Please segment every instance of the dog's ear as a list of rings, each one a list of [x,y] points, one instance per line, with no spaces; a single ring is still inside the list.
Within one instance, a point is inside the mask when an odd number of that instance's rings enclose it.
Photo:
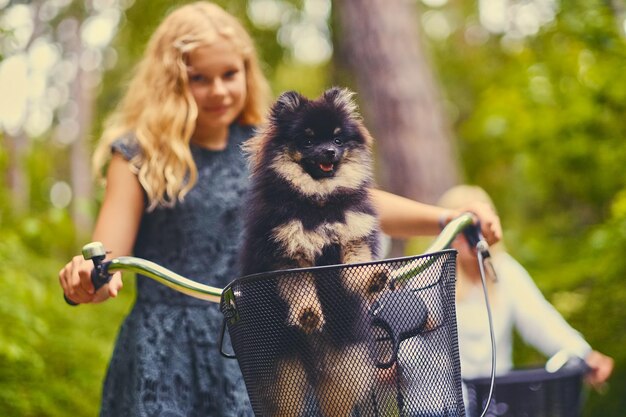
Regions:
[[[301,107],[306,99],[302,95],[295,91],[288,91],[281,94],[273,106],[271,111],[271,115],[274,120],[279,120],[286,115],[294,112]]]
[[[323,99],[327,102],[333,105],[337,108],[342,110],[355,119],[359,119],[360,117],[357,106],[354,100],[355,93],[346,88],[333,87],[323,92]]]
[[[366,145],[371,146],[373,142],[373,139],[370,133],[364,125],[362,118],[358,110],[358,106],[354,100],[355,93],[346,88],[332,87],[324,92],[323,98],[326,102],[343,111],[355,122],[360,135],[363,141]]]

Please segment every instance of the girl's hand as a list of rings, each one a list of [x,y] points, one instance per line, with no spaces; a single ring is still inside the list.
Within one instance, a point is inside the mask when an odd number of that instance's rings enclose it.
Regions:
[[[72,301],[79,304],[92,303],[98,303],[104,301],[110,297],[116,297],[119,291],[123,286],[120,271],[116,272],[112,277],[109,283],[105,285],[96,292],[91,279],[91,273],[94,267],[92,260],[85,260],[82,256],[77,255],[59,271],[59,281],[67,298]]]
[[[502,230],[500,220],[497,214],[488,203],[474,202],[460,212],[470,212],[475,215],[480,223],[481,228],[481,232],[488,244],[492,245],[492,244],[496,243],[502,239]]]
[[[585,379],[593,388],[600,392],[604,391],[606,388],[606,382],[612,373],[614,365],[614,361],[612,358],[594,350],[589,353],[585,359],[585,361],[590,370],[586,376]]]

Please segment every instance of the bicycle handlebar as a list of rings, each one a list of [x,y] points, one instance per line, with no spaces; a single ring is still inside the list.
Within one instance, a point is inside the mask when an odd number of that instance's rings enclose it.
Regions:
[[[104,261],[106,254],[103,244],[99,242],[91,242],[83,247],[82,252],[84,259],[94,261],[94,267],[91,276],[95,291],[110,281],[112,273],[116,271],[123,271],[139,273],[157,281],[175,290],[193,297],[217,303],[221,301],[223,289],[199,283],[178,274],[153,262],[141,258],[129,256],[118,257],[108,261]],[[468,242],[472,242],[480,251],[487,251],[487,245],[481,235],[479,226],[475,224],[473,215],[469,213],[464,213],[448,223],[437,237],[426,250],[426,254],[447,249],[454,239],[462,232],[468,237]],[[398,271],[393,278],[397,281],[403,281],[425,269],[428,264],[404,271]],[[71,305],[79,305],[69,299],[64,295],[66,302]]]

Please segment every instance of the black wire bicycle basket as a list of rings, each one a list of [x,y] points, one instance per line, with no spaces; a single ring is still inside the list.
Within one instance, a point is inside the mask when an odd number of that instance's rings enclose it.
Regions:
[[[515,369],[506,374],[496,377],[494,393],[485,417],[579,417],[581,413],[583,400],[583,378],[586,371],[585,365],[577,364],[569,364],[554,372],[549,372],[542,368]],[[478,417],[487,404],[487,398],[491,381],[487,377],[464,380],[467,389],[468,409],[468,417]]]
[[[333,266],[281,271],[254,275],[237,279],[224,289],[221,304],[234,352],[241,369],[256,417],[429,416],[465,416],[462,394],[455,313],[455,272],[456,250],[445,250],[440,252],[363,264]]]

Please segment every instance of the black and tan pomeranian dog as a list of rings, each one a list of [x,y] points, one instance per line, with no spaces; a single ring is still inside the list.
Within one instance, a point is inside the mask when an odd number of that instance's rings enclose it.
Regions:
[[[271,109],[269,124],[245,145],[251,167],[251,186],[245,219],[243,248],[241,254],[242,274],[247,275],[261,272],[318,266],[370,262],[379,256],[379,222],[370,197],[370,189],[373,182],[371,145],[372,137],[364,126],[350,91],[332,87],[315,100],[308,99],[295,92],[283,93]],[[338,328],[358,327],[358,310],[372,303],[386,287],[387,276],[385,272],[371,272],[366,267],[361,274],[341,274],[331,283],[316,279],[315,272],[301,273],[297,279],[283,278],[278,280],[276,291],[285,309],[285,323],[294,338],[315,338],[317,347],[320,340],[327,341],[328,349],[312,348],[305,357],[297,352],[287,352],[275,361],[273,385],[277,393],[270,416],[298,416],[301,410],[293,404],[304,404],[306,392],[309,386],[318,398],[322,414],[327,417],[349,416],[356,404],[363,400],[371,386],[375,370],[367,344],[359,334],[339,334]],[[331,292],[339,295],[331,302],[321,297],[320,285],[335,285]],[[296,340],[282,340],[281,345],[294,345]],[[337,320],[345,321],[339,326],[335,324]]]

